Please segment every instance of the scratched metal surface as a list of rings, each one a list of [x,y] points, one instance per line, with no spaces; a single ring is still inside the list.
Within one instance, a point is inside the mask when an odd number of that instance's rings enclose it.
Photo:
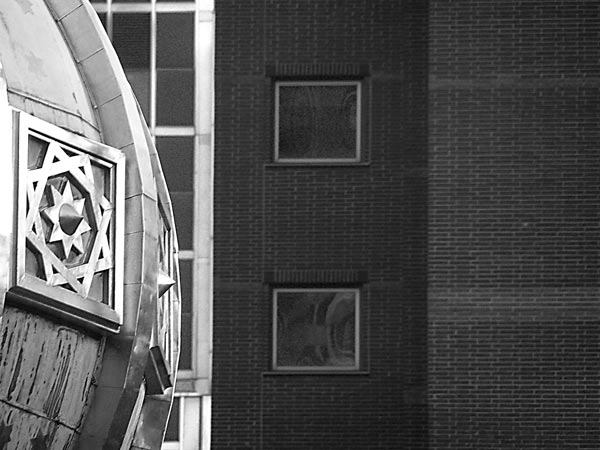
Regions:
[[[19,450],[42,448],[67,448],[81,424],[81,420],[93,391],[94,378],[102,352],[102,342],[79,331],[46,319],[36,314],[6,305],[0,328],[0,412],[0,448]]]

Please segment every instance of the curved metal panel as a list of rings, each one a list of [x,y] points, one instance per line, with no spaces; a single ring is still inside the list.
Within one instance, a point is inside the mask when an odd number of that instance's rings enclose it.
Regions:
[[[159,238],[160,250],[159,260],[160,272],[167,279],[173,281],[161,292],[160,282],[152,344],[156,346],[151,349],[157,351],[162,357],[160,363],[163,367],[155,367],[156,361],[151,365],[158,373],[155,378],[160,378],[160,372],[167,372],[170,376],[170,381],[174,384],[178,365],[180,338],[180,294],[178,256],[178,246],[171,201],[168,192],[166,182],[155,147],[152,143],[150,134],[146,128],[146,138],[151,154],[152,168],[156,182],[160,214],[160,234]],[[169,416],[174,392],[174,386],[153,393],[157,395],[147,395],[142,406],[140,418],[135,433],[132,449],[160,449]],[[146,376],[147,383],[150,375],[146,369]]]
[[[0,59],[4,67],[10,102],[15,107],[55,124],[89,136],[94,139],[99,139],[92,105],[69,48],[43,0],[2,2],[0,13]]]

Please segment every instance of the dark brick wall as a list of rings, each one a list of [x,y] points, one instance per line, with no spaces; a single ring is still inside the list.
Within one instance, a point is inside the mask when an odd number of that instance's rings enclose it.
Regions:
[[[213,448],[292,449],[417,449],[597,449],[599,441],[600,368],[599,245],[600,158],[599,154],[600,14],[598,1],[389,1],[225,0],[217,2],[216,92]],[[367,164],[351,167],[280,167],[272,164],[272,74],[293,66],[306,72],[353,71],[354,65],[367,65],[365,146]],[[364,373],[357,375],[269,375],[271,344],[271,299],[265,272],[272,279],[329,280],[366,272],[369,281],[363,285],[361,335]]]
[[[600,165],[599,140],[600,13],[598,1],[431,1],[429,8],[429,219],[428,254],[429,433],[430,449],[597,449],[600,445],[600,385],[599,233]]]
[[[423,448],[426,444],[426,252],[427,78],[426,1],[225,0],[216,2],[216,72],[214,302],[214,331],[212,448],[217,449],[376,449]],[[274,279],[304,279],[306,283],[342,280],[363,273],[357,280],[361,287],[361,374],[346,375],[269,375],[271,348],[271,286],[265,280],[265,273],[275,273]],[[365,161],[356,166],[284,167],[272,164],[273,74],[289,75],[295,71],[327,76],[364,74],[365,112],[364,143]]]

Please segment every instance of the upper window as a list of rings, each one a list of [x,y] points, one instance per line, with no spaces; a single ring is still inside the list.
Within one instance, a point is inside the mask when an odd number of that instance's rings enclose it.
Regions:
[[[281,81],[275,83],[275,162],[358,162],[360,158],[360,135],[361,83],[356,81],[305,81],[301,82]]]
[[[311,371],[334,370],[359,370],[359,293],[358,289],[275,289],[273,293],[274,298],[273,317],[273,370],[298,370]]]

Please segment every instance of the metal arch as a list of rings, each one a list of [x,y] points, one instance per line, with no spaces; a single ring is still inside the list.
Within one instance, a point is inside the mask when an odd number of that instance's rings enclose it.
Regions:
[[[159,212],[162,221],[166,222],[167,231],[170,236],[170,244],[168,250],[171,261],[170,267],[162,270],[170,270],[166,275],[173,281],[173,285],[168,291],[172,305],[175,310],[173,327],[174,329],[171,355],[166,355],[171,365],[171,374],[177,371],[180,343],[180,305],[181,299],[179,270],[178,259],[179,247],[172,204],[169,194],[166,181],[160,162],[156,148],[152,143],[152,139],[148,130],[146,127],[145,131],[151,157],[152,171],[156,182]],[[140,109],[138,109],[139,116],[143,117]],[[159,285],[159,298],[162,296]]]
[[[177,237],[174,225],[174,217],[165,179],[162,170],[156,149],[153,144],[147,127],[144,134],[151,154],[152,169],[156,182],[161,222],[166,221],[167,232],[169,236],[169,248],[165,250],[170,261],[162,270],[170,270],[166,274],[173,283],[164,293],[164,297],[160,295],[156,302],[165,302],[169,304],[171,312],[171,334],[167,337],[171,341],[161,350],[166,352],[167,363],[169,367],[164,367],[171,373],[171,380],[174,386],[178,363],[180,339],[180,296]],[[135,430],[132,448],[160,448],[169,416],[175,388],[172,386],[165,390],[162,394],[146,396],[140,413],[140,419]],[[160,284],[156,283],[159,291],[160,291]],[[139,110],[140,118],[143,114]]]

